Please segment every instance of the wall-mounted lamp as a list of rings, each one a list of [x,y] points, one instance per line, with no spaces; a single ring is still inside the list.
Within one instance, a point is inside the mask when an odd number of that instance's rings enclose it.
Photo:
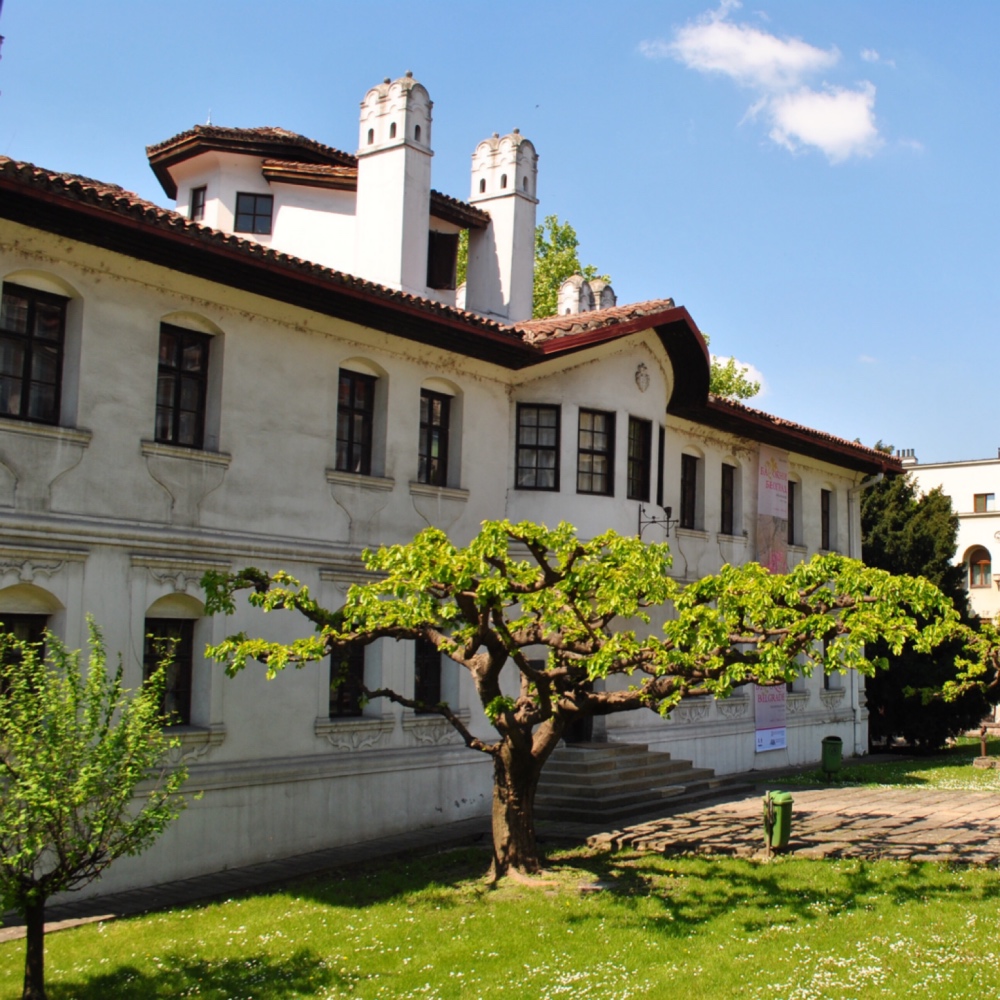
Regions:
[[[666,515],[662,517],[644,515],[645,509],[645,505],[640,503],[638,509],[638,536],[641,540],[643,530],[650,525],[662,525],[665,529],[665,537],[669,538],[671,525],[675,526],[679,524],[679,520],[671,518],[672,508],[668,506],[662,509]]]

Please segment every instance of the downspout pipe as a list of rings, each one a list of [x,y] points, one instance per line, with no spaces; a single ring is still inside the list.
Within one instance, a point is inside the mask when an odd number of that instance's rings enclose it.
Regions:
[[[861,559],[862,553],[860,526],[860,494],[884,480],[884,472],[881,472],[848,490],[848,553],[851,558]],[[859,674],[853,669],[850,673],[851,679],[851,704],[853,716],[853,739],[855,756],[867,754],[867,739],[861,740],[862,728]]]

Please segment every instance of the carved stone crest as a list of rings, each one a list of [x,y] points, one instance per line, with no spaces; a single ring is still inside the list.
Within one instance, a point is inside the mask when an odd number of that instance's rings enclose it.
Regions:
[[[640,362],[636,369],[634,378],[637,386],[640,392],[645,392],[649,388],[650,382],[650,376],[646,363]]]

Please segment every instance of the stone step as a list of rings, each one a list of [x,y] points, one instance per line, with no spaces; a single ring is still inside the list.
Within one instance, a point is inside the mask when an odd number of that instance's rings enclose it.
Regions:
[[[645,744],[578,744],[556,748],[543,770],[535,801],[537,819],[573,822],[610,822],[640,813],[655,811],[666,801],[710,791],[715,779],[713,770],[693,767],[691,761],[671,758],[669,754],[652,752]]]
[[[609,769],[583,769],[561,762],[553,765],[551,761],[547,762],[542,772],[541,783],[548,784],[596,785],[640,778],[657,779],[691,768],[691,761],[669,759],[662,761],[654,759],[660,755],[650,754],[650,759],[641,763],[625,764]]]

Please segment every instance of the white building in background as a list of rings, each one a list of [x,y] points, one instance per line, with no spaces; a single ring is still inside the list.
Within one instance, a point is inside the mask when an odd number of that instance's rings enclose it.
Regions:
[[[952,506],[959,519],[956,562],[963,564],[972,612],[983,618],[995,619],[1000,612],[1000,575],[994,576],[995,558],[1000,555],[1000,508],[997,504],[997,497],[1000,492],[1000,454],[995,458],[937,463],[919,463],[912,448],[898,453],[905,469],[912,474],[921,491],[925,493],[937,487],[952,500]]]
[[[101,623],[109,650],[123,653],[128,684],[141,683],[150,632],[181,638],[168,701],[195,789],[205,790],[148,854],[111,868],[99,891],[153,883],[489,812],[489,760],[465,748],[442,720],[378,701],[362,707],[331,687],[328,662],[281,674],[272,683],[252,667],[231,681],[202,655],[205,645],[241,629],[285,640],[304,634],[305,622],[290,612],[266,616],[243,605],[231,619],[205,617],[198,580],[207,569],[286,569],[332,607],[363,574],[358,555],[367,546],[406,540],[430,524],[464,543],[486,517],[573,522],[585,538],[607,529],[636,533],[641,511],[672,514],[673,571],[684,581],[760,556],[793,562],[830,549],[860,555],[859,490],[867,477],[900,464],[877,451],[708,395],[709,357],[694,320],[670,299],[619,306],[601,283],[568,282],[556,318],[530,320],[537,156],[519,133],[488,138],[474,150],[468,203],[430,189],[432,104],[409,74],[369,90],[362,103],[356,156],[285,131],[199,126],[149,149],[149,161],[177,210],[166,210],[113,186],[0,158],[0,622],[28,637],[48,626],[72,646],[84,645],[87,613]],[[724,773],[818,760],[821,737],[836,734],[859,753],[867,747],[867,718],[856,676],[803,679],[788,695],[788,748],[757,754],[752,699],[744,692],[723,703],[694,699],[665,722],[651,712],[596,721],[596,738],[645,742]],[[490,733],[466,676],[414,644],[379,641],[352,665],[372,687],[387,685],[457,705],[475,732]],[[460,231],[469,231],[468,311],[456,308],[455,258]],[[784,520],[758,499],[765,472],[787,498]]]

